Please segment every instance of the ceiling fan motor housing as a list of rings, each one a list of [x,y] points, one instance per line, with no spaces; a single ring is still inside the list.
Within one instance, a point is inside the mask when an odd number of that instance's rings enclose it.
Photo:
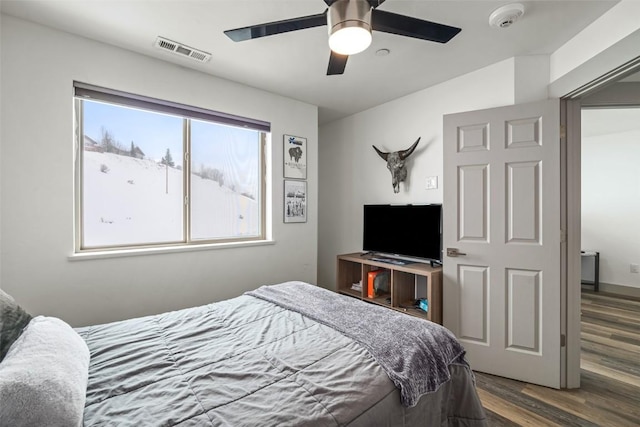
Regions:
[[[371,32],[372,7],[367,0],[336,0],[329,8],[327,20],[329,36],[341,29],[351,27],[356,27],[363,28]]]

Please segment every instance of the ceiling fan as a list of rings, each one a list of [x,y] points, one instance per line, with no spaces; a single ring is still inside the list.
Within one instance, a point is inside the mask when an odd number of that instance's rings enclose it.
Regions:
[[[323,0],[329,8],[323,13],[223,31],[228,37],[237,42],[283,33],[326,25],[329,27],[329,43],[331,50],[327,75],[343,74],[349,55],[360,52],[367,48],[371,41],[371,31],[374,30],[414,38],[442,43],[446,43],[462,30],[459,28],[384,11],[376,9],[386,0]]]

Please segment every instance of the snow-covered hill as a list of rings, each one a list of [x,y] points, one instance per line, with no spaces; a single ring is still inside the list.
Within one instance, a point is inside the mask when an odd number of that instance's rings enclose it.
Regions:
[[[151,160],[93,151],[84,151],[83,174],[83,205],[84,239],[83,246],[88,247],[183,241],[183,171],[163,165]],[[257,201],[241,195],[218,183],[192,174],[191,179],[191,239],[217,239],[241,236],[254,236],[259,234],[259,206]]]

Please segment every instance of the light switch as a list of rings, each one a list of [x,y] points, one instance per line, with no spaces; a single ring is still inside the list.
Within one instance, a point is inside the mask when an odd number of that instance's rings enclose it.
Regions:
[[[427,180],[426,189],[437,189],[438,187],[438,177],[436,176],[430,176],[432,177],[427,177]]]

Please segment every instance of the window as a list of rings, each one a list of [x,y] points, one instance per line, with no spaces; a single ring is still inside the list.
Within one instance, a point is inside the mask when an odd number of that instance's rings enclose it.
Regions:
[[[265,157],[265,148],[270,128],[267,123],[88,85],[75,82],[74,86],[78,149],[76,168],[76,251],[97,250],[260,240],[265,239]]]

